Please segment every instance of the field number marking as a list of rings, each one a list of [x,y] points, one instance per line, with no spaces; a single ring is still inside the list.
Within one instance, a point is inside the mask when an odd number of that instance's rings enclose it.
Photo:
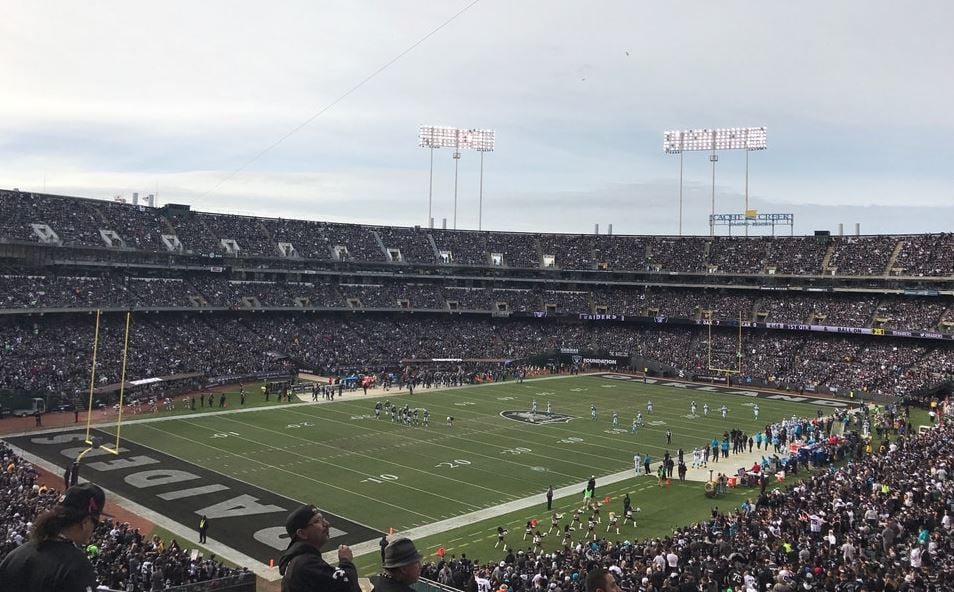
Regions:
[[[471,461],[462,459],[455,459],[451,461],[442,462],[434,466],[438,468],[442,466],[446,466],[451,469],[457,468],[463,465],[472,465]]]
[[[584,440],[583,438],[575,437],[569,437],[559,440],[558,439],[558,443],[567,444],[575,444],[583,442]]]
[[[476,404],[473,402],[465,401],[463,402],[455,402],[454,405],[457,406],[473,406]]]
[[[313,427],[314,425],[313,423],[307,422],[299,422],[301,423],[288,424],[287,427],[289,429],[295,429],[303,427]]]
[[[232,436],[239,436],[239,433],[235,432],[225,432],[223,433],[215,433],[210,436],[213,438],[226,438]]]
[[[516,397],[508,396],[504,396],[502,397],[498,397],[497,400],[502,401],[508,401],[516,399],[514,398]]]
[[[532,450],[528,448],[520,447],[508,449],[501,451],[501,454],[519,455],[532,452]]]
[[[368,477],[360,482],[368,482],[380,484],[386,481],[395,481],[399,479],[399,477],[395,475],[391,474],[382,474],[376,477]]]

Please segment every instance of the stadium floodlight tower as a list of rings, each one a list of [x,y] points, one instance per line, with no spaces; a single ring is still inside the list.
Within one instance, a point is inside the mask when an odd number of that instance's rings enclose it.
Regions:
[[[479,196],[478,225],[478,230],[482,230],[482,206],[483,184],[483,171],[484,153],[493,151],[495,146],[495,134],[494,130],[488,130],[473,129],[465,131],[466,146],[480,153],[480,173]]]
[[[483,154],[494,150],[495,144],[495,132],[491,130],[470,129],[465,130],[452,127],[430,126],[421,126],[419,133],[419,146],[430,149],[430,165],[428,215],[428,224],[432,224],[433,166],[433,152],[435,148],[454,148],[453,158],[455,162],[453,228],[457,230],[458,181],[459,161],[462,149],[471,149],[481,153],[480,180],[479,219],[478,227],[480,229],[482,222]]]
[[[715,213],[715,165],[718,160],[717,150],[746,150],[745,212],[748,213],[748,155],[750,151],[767,149],[767,130],[763,127],[706,129],[696,130],[664,131],[664,150],[666,154],[680,154],[679,213],[679,234],[682,235],[683,169],[683,151],[702,151],[711,152],[709,159],[712,164],[712,187],[710,229],[710,235],[714,235],[714,226],[711,220]]]
[[[432,210],[433,184],[433,153],[435,148],[450,147],[457,148],[458,136],[459,130],[453,127],[431,126],[420,126],[419,133],[419,146],[430,149],[430,165],[429,188],[428,211],[427,227],[432,227],[433,223]],[[455,177],[455,187],[456,185],[456,175]],[[459,158],[459,155],[454,157]]]

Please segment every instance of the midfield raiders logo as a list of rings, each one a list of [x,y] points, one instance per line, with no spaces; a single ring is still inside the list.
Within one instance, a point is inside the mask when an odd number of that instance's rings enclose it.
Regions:
[[[532,414],[528,411],[517,411],[510,410],[500,412],[501,416],[507,419],[528,423],[535,424],[567,423],[576,417],[558,413],[551,413],[549,416],[545,413]]]

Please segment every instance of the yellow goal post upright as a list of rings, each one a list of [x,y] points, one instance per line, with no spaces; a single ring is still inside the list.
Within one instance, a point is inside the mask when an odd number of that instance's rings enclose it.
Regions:
[[[707,317],[708,334],[707,371],[723,373],[728,376],[733,374],[738,375],[742,373],[742,360],[743,356],[742,349],[742,331],[743,327],[741,311],[739,314],[736,356],[737,368],[720,368],[712,366],[712,340],[713,314],[714,310],[703,310],[703,314]]]
[[[128,360],[129,335],[131,323],[131,312],[127,312],[126,316],[120,385],[120,389],[117,418],[115,424],[115,443],[111,446],[100,442],[98,437],[92,436],[92,413],[94,401],[95,381],[101,323],[102,309],[96,309],[96,320],[93,343],[89,395],[88,401],[85,437],[84,442],[89,446],[78,455],[76,462],[80,462],[84,456],[94,449],[100,449],[117,456],[120,451],[121,428],[123,415],[127,360]]]

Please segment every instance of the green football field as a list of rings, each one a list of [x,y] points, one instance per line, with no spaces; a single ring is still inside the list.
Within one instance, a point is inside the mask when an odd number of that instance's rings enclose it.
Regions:
[[[749,432],[784,416],[815,414],[813,404],[757,399],[762,414],[757,422],[752,411],[756,398],[610,379],[600,375],[504,383],[389,397],[392,402],[430,410],[430,427],[410,427],[373,417],[375,397],[341,400],[333,403],[212,416],[195,415],[160,422],[123,425],[122,437],[298,500],[314,503],[328,511],[381,530],[404,530],[529,496],[542,495],[549,484],[557,488],[633,468],[633,454],[648,453],[658,460],[665,450],[692,449],[737,426]],[[503,417],[502,411],[527,412],[535,398],[541,420],[549,400],[555,413],[572,417],[564,423],[535,423]],[[645,424],[634,436],[629,429],[636,412],[642,412]],[[689,416],[690,400],[698,402],[698,417]],[[620,425],[614,429],[611,420],[613,410],[619,411]],[[730,409],[725,421],[717,410],[724,404]],[[665,430],[673,430],[672,445],[666,446]],[[591,420],[591,405],[598,407],[598,420]],[[709,417],[702,417],[704,402],[710,405]],[[649,399],[654,403],[654,413],[646,411]],[[454,416],[453,425],[446,425],[447,416]]]

